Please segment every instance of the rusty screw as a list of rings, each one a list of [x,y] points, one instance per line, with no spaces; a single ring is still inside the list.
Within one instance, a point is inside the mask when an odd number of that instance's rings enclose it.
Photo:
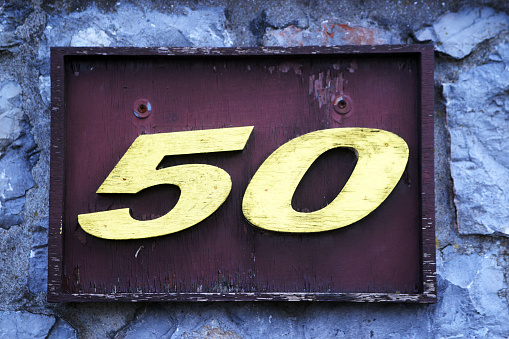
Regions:
[[[143,104],[140,104],[138,107],[138,112],[143,113],[145,113],[147,110],[147,106]]]
[[[336,98],[335,99],[333,105],[336,112],[343,115],[348,113],[351,111],[352,107],[352,103],[351,99],[347,96],[343,95]]]
[[[148,117],[151,113],[151,109],[152,111],[151,105],[149,101],[145,99],[139,99],[134,102],[133,107],[133,112],[135,116],[142,119]]]

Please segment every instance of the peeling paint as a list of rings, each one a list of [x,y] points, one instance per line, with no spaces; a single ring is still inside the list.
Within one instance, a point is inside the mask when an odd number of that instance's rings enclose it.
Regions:
[[[309,79],[309,94],[313,96],[315,100],[317,100],[320,108],[324,105],[331,105],[334,98],[338,95],[342,95],[344,91],[344,81],[342,72],[337,77],[333,77],[330,70],[325,71],[325,75],[323,71],[317,74],[319,75],[311,75]]]

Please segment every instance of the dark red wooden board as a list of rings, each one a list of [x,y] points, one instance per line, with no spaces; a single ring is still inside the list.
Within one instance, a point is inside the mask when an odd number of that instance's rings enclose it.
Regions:
[[[404,46],[361,46],[282,48],[216,49],[52,48],[52,135],[50,217],[49,301],[212,300],[315,300],[432,302],[436,300],[435,280],[434,193],[433,168],[433,47],[428,45]],[[247,184],[262,162],[280,145],[302,134],[316,130],[341,127],[364,127],[388,130],[402,137],[410,148],[409,162],[403,177],[388,198],[369,216],[344,229],[312,234],[289,234],[264,231],[249,224],[242,215],[241,202]],[[165,184],[134,195],[95,194],[97,189],[137,136],[143,134],[255,125],[245,150],[237,152],[167,157],[160,166],[190,163],[207,163],[223,168],[232,176],[233,188],[225,203],[211,216],[197,225],[175,234],[142,240],[116,241],[96,238],[84,232],[77,223],[77,214],[129,207],[137,219],[153,218],[165,214],[178,201],[179,189]],[[308,172],[295,193],[293,205],[296,210],[315,210],[323,207],[339,193],[355,165],[355,158],[350,151],[336,149],[321,156]],[[342,119],[333,109],[332,101],[342,89],[353,101],[352,111]],[[133,113],[133,102],[146,98],[153,106],[149,118],[139,119]]]

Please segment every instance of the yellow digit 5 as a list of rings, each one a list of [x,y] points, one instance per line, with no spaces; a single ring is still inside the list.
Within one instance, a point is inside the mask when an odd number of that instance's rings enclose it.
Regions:
[[[406,142],[397,135],[383,130],[360,128],[338,128],[316,131],[303,135],[284,144],[269,156],[254,175],[246,190],[242,205],[244,215],[252,224],[270,231],[303,233],[327,231],[347,226],[365,217],[379,206],[395,187],[404,171],[408,158],[409,151]],[[354,148],[358,155],[358,161],[351,176],[340,193],[328,206],[310,213],[296,212],[291,205],[292,197],[300,181],[313,162],[326,151],[338,147]]]
[[[231,151],[243,149],[253,129],[253,126],[243,127],[142,135],[136,139],[97,191],[97,193],[137,193],[146,188],[162,184],[176,184],[181,190],[180,198],[174,208],[164,216],[152,220],[138,221],[131,217],[128,208],[83,214],[78,215],[78,221],[83,230],[90,234],[101,238],[118,240],[147,238],[171,234],[195,225],[209,216],[225,201],[230,192],[232,183],[229,174],[218,167],[202,164],[181,165],[157,170],[156,168],[165,156],[215,152]]]

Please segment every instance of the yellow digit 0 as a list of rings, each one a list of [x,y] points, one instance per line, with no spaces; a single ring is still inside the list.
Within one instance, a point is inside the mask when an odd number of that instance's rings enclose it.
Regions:
[[[175,207],[165,215],[153,220],[141,221],[131,218],[128,208],[83,214],[78,215],[78,222],[85,232],[100,238],[118,240],[148,238],[171,234],[195,225],[209,216],[225,201],[231,190],[231,179],[228,173],[218,167],[202,164],[192,164],[175,166],[158,170],[157,167],[165,156],[202,153],[232,151],[243,149],[253,129],[253,126],[243,127],[142,135],[136,139],[97,191],[97,193],[137,193],[146,188],[162,184],[176,184],[182,192]]]
[[[385,130],[361,128],[338,128],[317,131],[306,134],[291,140],[280,147],[270,155],[260,167],[251,180],[244,195],[242,206],[243,212],[248,221],[254,225],[264,229],[280,232],[305,233],[327,231],[347,226],[365,217],[379,206],[387,197],[399,181],[407,164],[409,152],[406,142],[396,135]],[[340,193],[328,206],[310,213],[296,212],[291,205],[292,197],[300,181],[313,162],[326,151],[338,147],[352,148],[357,152],[358,160],[351,176]]]

